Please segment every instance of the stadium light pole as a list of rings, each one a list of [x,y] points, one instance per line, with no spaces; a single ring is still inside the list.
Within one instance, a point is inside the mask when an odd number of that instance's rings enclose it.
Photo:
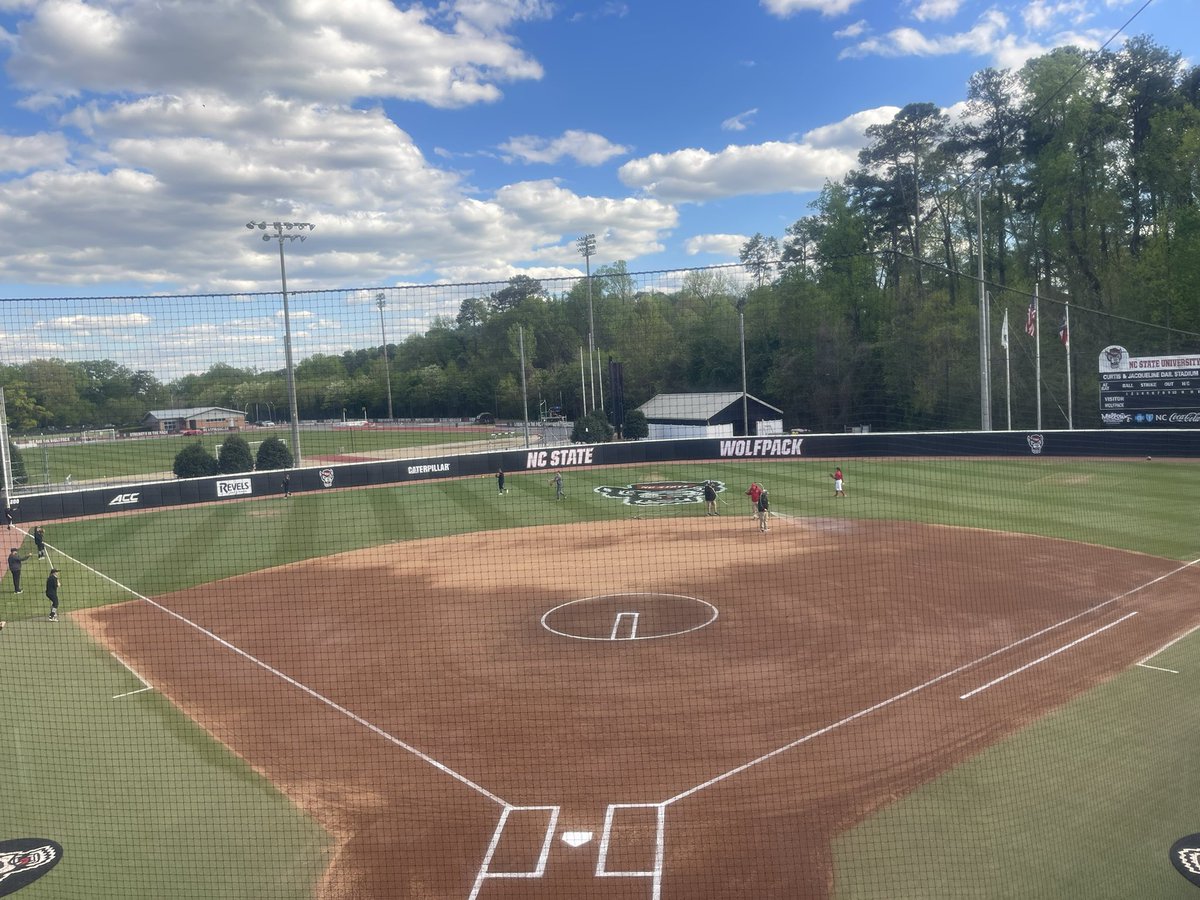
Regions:
[[[293,467],[299,467],[302,462],[300,444],[298,407],[295,383],[290,322],[290,314],[286,278],[284,247],[285,241],[299,240],[303,242],[308,235],[303,232],[315,230],[315,225],[311,223],[281,222],[270,222],[247,222],[246,228],[263,230],[262,239],[266,241],[278,240],[285,333],[285,372],[290,414],[290,426],[293,462]],[[290,233],[292,229],[296,229],[297,233]]]
[[[591,384],[591,408],[595,409],[595,398],[594,359],[595,350],[594,341],[594,319],[592,299],[592,287],[590,277],[590,256],[595,253],[596,245],[595,234],[588,234],[579,238],[576,242],[578,250],[585,258],[587,281],[587,292],[589,319],[588,348],[589,349],[588,364],[589,380]]]
[[[742,376],[742,403],[744,436],[749,437],[748,420],[747,387],[745,343],[744,312],[747,300],[745,296],[740,296],[736,302],[736,306],[739,316],[739,330]]]
[[[387,390],[387,406],[389,423],[393,420],[393,404],[392,389],[390,379],[390,368],[388,357],[386,335],[384,329],[384,309],[386,305],[385,294],[381,292],[376,295],[376,304],[380,312],[381,334],[384,366]]]

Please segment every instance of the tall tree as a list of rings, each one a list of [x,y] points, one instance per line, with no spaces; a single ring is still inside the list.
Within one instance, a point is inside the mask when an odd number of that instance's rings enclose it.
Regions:
[[[739,252],[739,259],[759,287],[770,281],[779,264],[779,244],[776,238],[757,233],[742,246]]]

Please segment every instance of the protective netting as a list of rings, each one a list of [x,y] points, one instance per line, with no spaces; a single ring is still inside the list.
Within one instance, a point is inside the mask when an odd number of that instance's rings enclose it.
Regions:
[[[10,445],[10,569],[1,586],[0,679],[7,699],[0,726],[0,895],[20,887],[22,898],[754,898],[1167,897],[1193,890],[1172,865],[1171,845],[1195,831],[1193,681],[1200,669],[1194,512],[1199,483],[1191,455],[1136,454],[1097,435],[1092,453],[1059,454],[1063,433],[1036,431],[1027,397],[1011,440],[931,431],[909,437],[902,456],[871,442],[897,416],[897,378],[864,361],[847,395],[813,382],[801,312],[770,291],[746,291],[734,269],[684,273],[601,272],[595,279],[292,293],[288,297],[297,426],[292,428],[281,294],[28,300],[0,303],[8,349],[1,374]],[[979,414],[979,382],[950,374],[931,416],[947,430]],[[963,329],[944,357],[966,373],[979,338]],[[652,399],[690,394],[668,417],[630,415]],[[1091,378],[1102,342],[1158,353],[1114,335],[1087,347]],[[675,444],[640,438],[654,427],[674,428]],[[743,315],[750,403],[741,402]]]

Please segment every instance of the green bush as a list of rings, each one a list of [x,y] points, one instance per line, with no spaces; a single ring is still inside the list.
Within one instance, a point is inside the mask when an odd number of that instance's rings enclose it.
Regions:
[[[218,456],[218,471],[222,474],[233,474],[249,472],[254,469],[255,462],[254,457],[246,440],[238,435],[234,435],[223,441]]]
[[[622,435],[625,440],[638,440],[648,437],[649,431],[647,418],[643,412],[635,409],[627,412],[624,423]]]
[[[256,459],[256,469],[260,471],[284,469],[292,468],[293,462],[293,457],[286,444],[279,437],[272,437],[263,441],[258,451]]]
[[[200,477],[218,474],[218,462],[206,448],[198,441],[187,446],[176,455],[173,466],[173,471],[176,477],[183,478]]]
[[[576,443],[601,443],[609,441],[613,437],[614,429],[603,410],[596,409],[575,421],[571,436],[571,440]]]

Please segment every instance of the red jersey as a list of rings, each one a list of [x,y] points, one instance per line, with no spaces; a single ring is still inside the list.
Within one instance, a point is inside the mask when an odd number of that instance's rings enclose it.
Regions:
[[[746,492],[746,493],[756,505],[762,492],[761,486],[754,482]]]

